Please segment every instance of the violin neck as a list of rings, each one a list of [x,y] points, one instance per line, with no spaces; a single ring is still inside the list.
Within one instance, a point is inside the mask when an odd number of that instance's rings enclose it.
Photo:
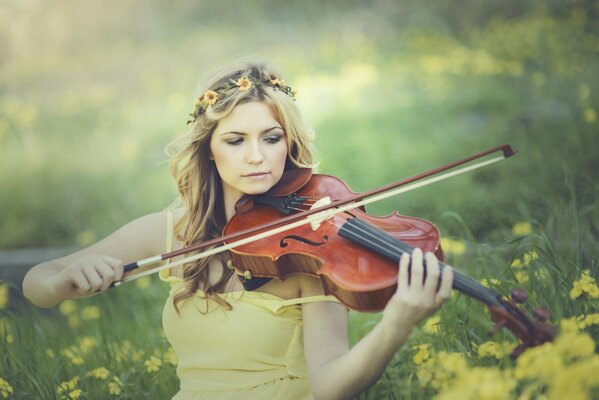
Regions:
[[[411,254],[414,248],[389,234],[385,231],[367,222],[356,217],[353,217],[345,222],[339,230],[339,235],[361,246],[369,249],[384,257],[398,263],[402,254],[406,252]],[[501,295],[491,290],[474,280],[454,269],[454,273],[453,288],[488,305],[501,305]],[[441,262],[439,264],[441,269],[445,268],[447,265]]]

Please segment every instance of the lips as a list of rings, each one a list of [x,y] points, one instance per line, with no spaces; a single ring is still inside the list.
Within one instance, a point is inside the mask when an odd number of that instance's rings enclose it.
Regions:
[[[244,177],[255,177],[262,176],[268,174],[268,172],[254,172],[256,173],[252,173],[244,175],[242,176]]]

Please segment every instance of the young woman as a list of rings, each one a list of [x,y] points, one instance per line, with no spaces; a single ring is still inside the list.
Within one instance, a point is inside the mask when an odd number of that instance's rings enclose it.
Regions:
[[[396,351],[401,347],[417,324],[436,310],[449,298],[453,276],[449,267],[440,272],[435,255],[417,250],[410,256],[405,254],[399,263],[398,290],[384,309],[382,318],[372,331],[350,350],[348,342],[347,309],[333,297],[325,296],[318,278],[301,274],[292,275],[283,281],[273,279],[250,291],[227,265],[228,258],[225,253],[164,271],[159,276],[172,286],[163,311],[163,328],[179,359],[177,373],[181,381],[181,389],[173,399],[345,399],[355,396],[377,381]],[[175,143],[171,166],[180,193],[181,207],[145,216],[131,222],[101,241],[71,255],[38,265],[27,274],[23,286],[26,297],[39,307],[52,307],[62,300],[91,296],[108,288],[110,284],[121,279],[124,264],[220,236],[225,223],[234,215],[236,202],[245,194],[261,194],[277,183],[285,170],[316,165],[310,134],[293,100],[294,93],[272,66],[259,62],[246,62],[222,70],[207,82],[192,114],[192,130]],[[426,278],[423,273],[423,259],[427,265]]]

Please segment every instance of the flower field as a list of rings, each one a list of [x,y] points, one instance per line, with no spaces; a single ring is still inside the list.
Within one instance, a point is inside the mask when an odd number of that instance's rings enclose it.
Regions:
[[[322,172],[343,178],[356,193],[372,189],[503,143],[511,144],[518,153],[504,162],[369,206],[370,214],[387,215],[394,210],[431,221],[440,229],[446,262],[507,299],[516,288],[525,290],[528,300],[520,306],[529,315],[542,306],[551,312],[548,321],[559,333],[553,342],[529,349],[514,360],[508,355],[520,344],[505,328],[492,336],[490,314],[484,305],[456,291],[442,309],[419,327],[393,359],[382,378],[358,399],[432,399],[599,400],[599,130],[599,10],[594,1],[463,1],[459,8],[450,0],[288,2],[284,8],[274,0],[238,3],[233,14],[227,2],[178,1],[166,6],[160,2],[128,0],[42,2],[6,0],[0,12],[0,249],[83,247],[97,241],[137,217],[166,208],[177,195],[162,149],[172,138],[184,132],[189,113],[194,110],[194,85],[213,69],[242,56],[258,55],[280,66],[314,132]],[[35,308],[23,298],[20,284],[0,269],[0,399],[169,399],[178,389],[176,357],[161,331],[161,313],[169,287],[155,277],[141,279],[88,299],[64,302],[50,310]],[[351,312],[349,332],[353,344],[371,329],[381,315]]]
[[[364,399],[434,398],[439,399],[594,399],[599,393],[597,342],[599,338],[599,288],[595,279],[598,267],[597,263],[571,267],[575,248],[558,249],[541,227],[525,222],[513,226],[510,241],[502,246],[481,245],[456,239],[441,239],[448,259],[453,265],[482,265],[471,272],[482,284],[508,295],[512,288],[523,287],[530,298],[523,308],[530,314],[533,307],[544,305],[553,312],[549,322],[560,329],[555,341],[527,350],[513,362],[508,355],[519,343],[505,330],[491,337],[486,334],[491,325],[488,312],[483,305],[456,292],[442,310],[424,323],[397,354],[381,380],[360,397]],[[140,398],[163,399],[173,395],[178,386],[175,370],[177,358],[164,337],[159,323],[163,298],[166,294],[165,283],[146,277],[90,299],[78,301],[64,301],[55,309],[46,312],[26,304],[9,307],[8,284],[0,285],[0,345],[3,350],[0,367],[0,398],[13,399],[135,399]],[[353,342],[368,331],[380,315],[351,312],[350,334]]]

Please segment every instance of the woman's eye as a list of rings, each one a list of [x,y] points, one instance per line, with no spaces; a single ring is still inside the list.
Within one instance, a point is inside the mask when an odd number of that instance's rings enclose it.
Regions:
[[[265,142],[273,144],[279,142],[283,139],[283,137],[279,135],[274,135],[276,136],[269,136],[265,138]]]
[[[238,138],[235,139],[227,140],[227,143],[231,145],[238,145],[242,143],[244,139]]]

